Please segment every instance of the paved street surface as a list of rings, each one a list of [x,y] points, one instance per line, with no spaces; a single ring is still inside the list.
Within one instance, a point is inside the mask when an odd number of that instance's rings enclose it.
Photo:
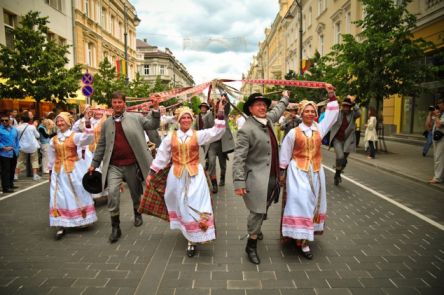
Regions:
[[[0,294],[209,294],[213,295],[224,294],[282,294],[444,294],[444,231],[438,227],[444,225],[443,187],[426,185],[426,171],[415,179],[402,176],[402,171],[395,172],[368,164],[364,154],[358,152],[350,160],[341,185],[337,187],[332,184],[333,175],[328,169],[333,166],[333,152],[323,151],[326,168],[328,197],[327,231],[312,244],[314,259],[309,261],[300,256],[291,244],[282,244],[279,239],[280,203],[273,206],[269,213],[269,220],[264,223],[264,240],[259,242],[258,251],[262,262],[258,267],[248,262],[244,251],[246,240],[239,240],[246,232],[246,210],[241,199],[232,195],[231,170],[227,174],[227,186],[214,197],[217,240],[210,244],[198,246],[198,255],[192,259],[185,256],[186,240],[176,231],[171,231],[166,222],[144,215],[144,226],[134,228],[129,194],[125,191],[121,203],[123,236],[118,243],[110,245],[107,240],[111,228],[106,205],[97,205],[99,221],[89,228],[70,230],[61,241],[54,241],[54,229],[48,227],[48,182],[6,199],[6,195],[0,195]],[[23,188],[36,183],[28,179],[17,182]],[[387,163],[397,154],[392,153],[393,157],[381,154],[374,163],[385,158]],[[430,158],[423,159],[419,151],[418,158],[427,162],[420,165],[429,165]],[[402,208],[415,210],[416,216]],[[381,197],[386,197],[395,202],[391,203]],[[410,163],[401,169],[407,170]],[[416,167],[412,161],[412,171]]]

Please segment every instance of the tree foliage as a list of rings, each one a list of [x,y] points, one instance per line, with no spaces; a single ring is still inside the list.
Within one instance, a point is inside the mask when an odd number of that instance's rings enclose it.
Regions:
[[[79,89],[79,83],[81,76],[81,67],[77,65],[69,69],[65,67],[69,60],[66,56],[68,52],[69,45],[63,45],[47,38],[49,32],[48,23],[48,17],[39,17],[39,12],[30,11],[22,17],[20,23],[12,32],[14,36],[12,49],[0,44],[0,76],[7,81],[0,85],[0,98],[24,98],[28,96],[33,97],[37,102],[44,100],[55,102],[57,100],[64,102],[67,98],[75,96],[75,92]]]
[[[421,91],[420,85],[432,71],[423,63],[425,52],[433,45],[421,39],[414,39],[412,32],[416,25],[416,17],[407,11],[406,7],[409,1],[401,1],[400,5],[391,0],[361,0],[365,10],[365,18],[354,23],[362,30],[356,37],[349,34],[343,35],[342,43],[335,45],[328,57],[335,82],[339,92],[345,92],[356,95],[361,102],[366,104],[371,100],[376,101],[378,105],[383,99],[395,94],[415,96]]]

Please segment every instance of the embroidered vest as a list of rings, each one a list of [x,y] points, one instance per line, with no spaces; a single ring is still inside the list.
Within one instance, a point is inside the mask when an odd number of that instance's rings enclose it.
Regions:
[[[194,176],[198,174],[199,154],[199,147],[197,139],[197,135],[196,131],[193,131],[193,135],[189,140],[184,143],[180,142],[177,136],[177,130],[172,133],[171,145],[172,157],[172,161],[174,165],[174,169],[173,172],[176,177],[179,178],[181,177],[184,169],[186,169],[190,176]]]
[[[54,144],[56,153],[55,166],[54,168],[57,173],[60,173],[61,167],[63,165],[65,173],[71,173],[74,169],[75,163],[79,160],[77,152],[77,147],[74,142],[74,137],[75,133],[73,132],[64,142],[60,142],[57,136],[54,137]]]
[[[300,128],[296,126],[295,131],[295,140],[293,152],[292,157],[295,161],[298,168],[304,171],[308,171],[310,163],[313,165],[313,171],[318,172],[321,166],[322,155],[321,152],[321,139],[320,135],[318,131],[312,131],[312,137],[308,138]]]

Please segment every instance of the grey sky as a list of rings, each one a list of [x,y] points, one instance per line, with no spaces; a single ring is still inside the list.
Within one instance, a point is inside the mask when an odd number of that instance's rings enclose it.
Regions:
[[[278,0],[183,0],[130,0],[135,7],[141,22],[137,29],[137,38],[142,39],[146,38],[149,44],[155,45],[162,49],[169,48],[177,59],[185,65],[197,84],[219,78],[241,79],[241,74],[247,71],[253,56],[258,51],[258,42],[265,39],[264,31],[266,27],[270,27],[278,11]]]

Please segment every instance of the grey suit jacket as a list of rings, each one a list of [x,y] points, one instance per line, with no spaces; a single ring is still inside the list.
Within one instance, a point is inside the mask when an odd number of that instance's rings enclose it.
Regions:
[[[160,112],[153,112],[152,117],[146,118],[138,114],[136,114],[125,112],[122,119],[122,127],[126,138],[133,151],[137,161],[137,163],[143,175],[144,179],[148,176],[152,159],[151,153],[148,148],[145,138],[144,132],[151,130],[156,130],[160,124]],[[95,151],[91,166],[98,168],[103,161],[102,172],[102,188],[106,188],[107,175],[111,157],[113,151],[115,138],[115,123],[113,117],[109,117],[103,124],[100,138]]]
[[[233,170],[234,189],[247,188],[247,194],[243,197],[246,207],[251,211],[258,213],[266,213],[267,197],[272,157],[270,138],[266,127],[254,118],[250,116],[239,131],[238,130],[236,145],[234,153]],[[289,102],[288,99],[283,97],[273,109],[267,113],[268,124],[271,126],[278,121]],[[274,129],[272,128],[274,134]]]
[[[345,131],[345,140],[344,142],[343,151],[348,153],[356,151],[356,137],[355,133],[356,127],[356,119],[360,117],[361,115],[359,108],[356,104],[351,111],[347,116],[347,121],[350,123]],[[330,147],[333,146],[333,140],[339,130],[343,120],[344,112],[340,110],[338,118],[334,125],[332,127],[330,133]]]

